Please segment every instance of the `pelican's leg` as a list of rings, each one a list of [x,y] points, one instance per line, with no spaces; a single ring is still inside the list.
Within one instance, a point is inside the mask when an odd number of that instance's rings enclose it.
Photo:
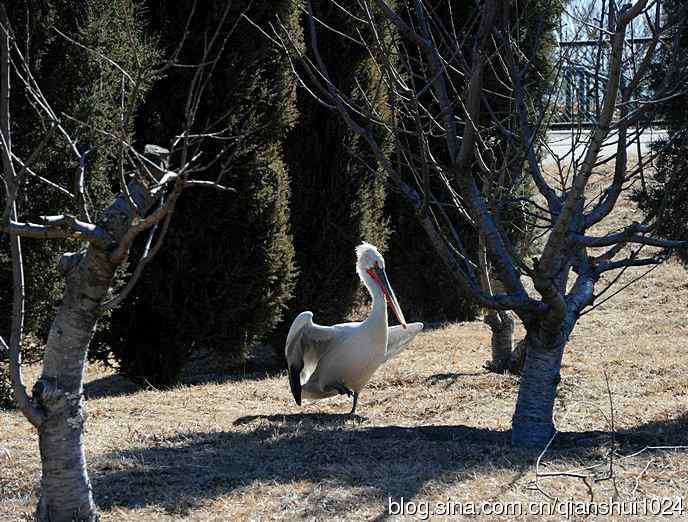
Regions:
[[[335,390],[340,394],[345,394],[350,397],[355,393],[353,392],[342,383],[335,383],[331,385],[331,388]]]
[[[349,414],[350,415],[354,415],[356,410],[357,402],[359,394],[358,392],[354,392],[353,395],[353,405],[352,409]]]

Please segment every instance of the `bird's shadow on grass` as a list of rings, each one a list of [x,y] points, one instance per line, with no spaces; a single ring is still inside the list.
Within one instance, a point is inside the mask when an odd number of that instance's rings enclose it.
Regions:
[[[532,470],[538,453],[510,448],[510,432],[461,425],[391,426],[369,426],[351,421],[349,415],[295,414],[250,415],[239,418],[228,431],[206,432],[182,432],[170,437],[154,437],[149,445],[111,452],[98,458],[94,464],[92,480],[100,505],[104,508],[156,506],[175,516],[185,516],[196,506],[240,488],[269,484],[275,505],[281,505],[286,517],[291,509],[297,509],[299,518],[320,518],[324,513],[346,515],[366,503],[379,506],[378,519],[386,519],[387,497],[414,499],[428,482],[435,480],[459,482],[498,469],[508,474],[505,481],[515,481]],[[627,452],[647,445],[688,444],[688,414],[676,419],[643,425],[617,433],[616,443]],[[551,451],[563,458],[590,456],[609,443],[608,434],[600,431],[560,434]],[[294,487],[302,503],[294,508]]]
[[[366,422],[368,418],[357,414],[351,415],[347,413],[336,414],[324,413],[301,413],[299,414],[283,414],[261,415],[248,415],[240,417],[233,422],[233,426],[240,426],[252,423],[258,421],[265,421],[275,423],[284,423],[290,425],[296,425],[305,423],[309,423],[314,425],[333,426],[340,426],[344,425],[348,422]]]

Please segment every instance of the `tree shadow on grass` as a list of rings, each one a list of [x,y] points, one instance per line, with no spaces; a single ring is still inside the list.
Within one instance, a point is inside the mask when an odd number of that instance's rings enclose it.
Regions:
[[[462,377],[474,377],[483,376],[489,373],[488,371],[480,371],[482,372],[460,373],[453,372],[447,373],[440,373],[434,374],[426,378],[425,382],[429,385],[437,385],[441,383],[445,383],[445,390],[453,385]]]
[[[195,371],[184,374],[177,385],[189,386],[212,383],[219,384],[241,381],[256,381],[280,375],[286,371],[279,364],[262,361],[249,360],[245,363],[222,371]],[[148,383],[144,380],[133,379],[121,374],[114,374],[99,378],[84,384],[84,391],[86,398],[92,400],[107,397],[113,397],[133,394],[151,389],[156,390],[161,389]]]
[[[125,395],[129,395],[146,390],[146,386],[136,383],[124,375],[118,374],[114,374],[103,377],[84,383],[84,393],[87,400],[92,400],[107,397],[113,397]]]
[[[239,366],[233,367],[221,372],[196,372],[184,376],[179,384],[188,386],[212,383],[219,384],[243,381],[256,381],[281,375],[286,373],[286,369],[280,365],[274,364],[265,364],[250,361]]]
[[[396,426],[369,427],[351,421],[347,415],[297,414],[267,416],[244,416],[234,422],[235,430],[204,433],[180,433],[174,437],[157,439],[152,445],[112,452],[97,459],[92,477],[99,504],[104,508],[158,506],[173,514],[183,516],[200,503],[257,483],[287,486],[287,491],[271,493],[285,496],[283,510],[293,509],[293,493],[287,494],[290,483],[307,481],[313,491],[306,492],[298,515],[303,518],[320,518],[326,513],[342,515],[367,503],[379,506],[379,520],[386,517],[387,497],[414,499],[429,481],[438,480],[458,482],[474,477],[476,473],[498,469],[513,474],[513,480],[533,469],[538,453],[510,448],[510,432],[458,425]],[[688,444],[688,414],[675,419],[643,425],[618,432],[615,439],[626,454],[645,446]],[[564,458],[571,456],[584,457],[609,444],[608,434],[603,432],[558,433],[549,456]]]
[[[457,323],[452,321],[446,320],[441,320],[439,321],[424,321],[423,331],[427,332],[430,331],[441,330],[448,327],[456,324]]]
[[[484,459],[483,454],[508,448],[509,433],[461,426],[432,426],[410,427],[391,426],[367,428],[352,422],[347,415],[298,415],[246,416],[236,420],[235,425],[252,429],[206,433],[184,433],[172,438],[156,441],[155,445],[113,452],[97,460],[92,478],[100,507],[108,509],[119,506],[134,508],[156,504],[171,513],[182,515],[202,501],[256,483],[288,484],[303,480],[322,485],[322,498],[315,503],[321,510],[324,501],[337,511],[345,512],[371,496],[378,499],[381,510],[388,495],[413,498],[424,484],[444,473],[468,471]],[[318,514],[301,513],[308,519]],[[357,491],[355,495],[347,495],[353,488]]]

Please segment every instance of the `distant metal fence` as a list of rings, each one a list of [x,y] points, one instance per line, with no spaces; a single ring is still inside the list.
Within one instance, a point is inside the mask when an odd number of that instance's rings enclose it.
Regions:
[[[559,41],[559,57],[562,64],[556,89],[555,110],[552,122],[554,128],[569,128],[573,126],[587,127],[593,125],[599,114],[605,91],[608,67],[606,47],[610,44],[605,40]],[[652,38],[628,38],[626,44],[628,51],[628,64],[633,65],[634,56],[640,56],[652,40]],[[630,71],[623,71],[619,89],[624,89],[625,82],[630,81]],[[660,120],[652,123],[660,125]]]

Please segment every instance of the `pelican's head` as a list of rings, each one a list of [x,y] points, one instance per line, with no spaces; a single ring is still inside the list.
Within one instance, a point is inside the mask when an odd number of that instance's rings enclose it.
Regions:
[[[386,300],[402,327],[406,329],[406,322],[393,290],[388,280],[385,270],[385,260],[374,245],[364,242],[356,247],[357,263],[357,272],[359,276],[372,291],[373,285],[379,286]]]

